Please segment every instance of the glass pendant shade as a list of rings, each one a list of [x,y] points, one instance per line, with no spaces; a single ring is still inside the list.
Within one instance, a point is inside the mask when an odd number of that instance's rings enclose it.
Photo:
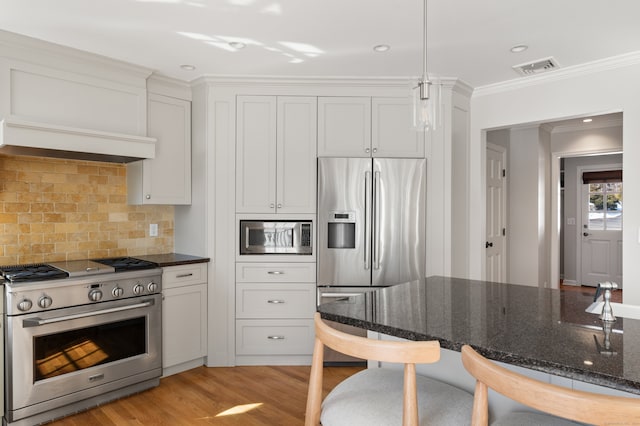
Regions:
[[[412,83],[412,126],[415,130],[420,131],[435,130],[437,121],[438,86],[432,88],[432,84],[427,78],[422,78],[416,83]]]

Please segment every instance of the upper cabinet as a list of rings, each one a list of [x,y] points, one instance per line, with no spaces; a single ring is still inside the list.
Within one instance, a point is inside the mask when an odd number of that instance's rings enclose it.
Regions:
[[[127,164],[128,201],[131,204],[158,204],[181,205],[191,203],[191,102],[187,100],[149,92],[147,105],[148,117],[148,134],[157,139],[155,158]]]
[[[317,106],[315,97],[291,96],[237,96],[236,170],[236,213],[315,213],[316,205],[316,156]]]
[[[425,158],[425,151],[424,132],[417,131],[412,126],[412,106],[409,97],[372,97],[372,153],[374,157]]]
[[[371,97],[318,97],[318,157],[363,157],[371,155]]]
[[[411,128],[411,105],[409,97],[318,97],[318,157],[384,157],[423,158],[425,154],[424,135]]]

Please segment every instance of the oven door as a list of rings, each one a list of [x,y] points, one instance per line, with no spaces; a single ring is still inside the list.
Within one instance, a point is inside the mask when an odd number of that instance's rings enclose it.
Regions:
[[[97,390],[107,391],[161,375],[161,294],[30,314],[7,317],[7,373],[8,395],[7,416],[11,421],[30,416],[48,409],[94,396]]]

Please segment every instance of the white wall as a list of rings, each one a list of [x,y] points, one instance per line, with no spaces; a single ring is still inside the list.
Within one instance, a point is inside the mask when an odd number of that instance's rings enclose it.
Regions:
[[[538,262],[538,285],[541,287],[550,287],[549,278],[551,239],[551,205],[550,201],[551,197],[551,140],[550,133],[543,127],[538,127],[538,178],[537,182],[538,188]]]
[[[508,245],[510,249],[507,257],[509,274],[508,279],[510,283],[530,285],[534,286],[538,285],[538,266],[540,262],[538,246],[539,236],[539,214],[538,183],[539,173],[537,160],[539,156],[538,133],[538,126],[526,128],[511,129],[508,156],[508,188],[509,197],[508,220]]]
[[[524,123],[542,123],[559,119],[621,111],[626,119],[623,128],[625,184],[625,225],[623,233],[623,271],[625,284],[624,301],[628,303],[640,304],[640,253],[640,243],[638,237],[640,230],[640,168],[634,166],[640,158],[640,119],[640,84],[640,64],[633,63],[625,64],[619,63],[614,70],[609,66],[579,70],[573,73],[559,72],[529,78],[521,82],[483,88],[475,91],[471,103],[469,196],[471,205],[478,206],[481,213],[485,211],[485,166],[486,130],[513,126]],[[484,214],[469,214],[469,240],[470,278],[483,278],[485,273],[483,250],[485,219]]]

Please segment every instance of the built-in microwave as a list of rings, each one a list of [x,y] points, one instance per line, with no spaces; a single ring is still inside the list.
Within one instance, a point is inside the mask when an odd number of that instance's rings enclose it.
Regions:
[[[285,220],[281,221],[269,220],[258,221],[254,220],[240,220],[240,255],[264,255],[275,254],[312,255],[312,221],[295,221]]]

